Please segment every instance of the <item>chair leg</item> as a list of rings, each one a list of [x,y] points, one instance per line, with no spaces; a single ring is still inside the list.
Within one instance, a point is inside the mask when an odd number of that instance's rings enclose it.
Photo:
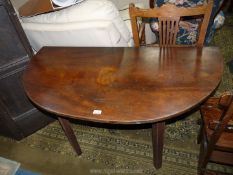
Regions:
[[[198,174],[200,175],[204,175],[205,173],[206,167],[208,163],[212,150],[209,146],[208,148],[207,141],[207,139],[204,134],[203,136],[204,133],[202,131],[202,138],[200,144],[201,142],[200,147],[199,157],[198,164]]]
[[[204,170],[202,162],[203,162],[204,157],[203,152],[204,154],[204,148],[203,141],[201,141],[200,150],[199,154],[198,167],[198,175],[204,175]]]

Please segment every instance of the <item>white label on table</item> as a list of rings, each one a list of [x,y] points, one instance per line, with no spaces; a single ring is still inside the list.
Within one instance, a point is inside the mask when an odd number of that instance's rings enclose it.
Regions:
[[[96,115],[101,115],[102,111],[103,110],[93,110],[93,114]]]

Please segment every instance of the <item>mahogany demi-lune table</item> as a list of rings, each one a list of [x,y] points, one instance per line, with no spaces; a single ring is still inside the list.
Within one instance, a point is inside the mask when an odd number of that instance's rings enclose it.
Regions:
[[[27,95],[34,104],[45,111],[56,114],[63,129],[67,137],[77,154],[80,155],[81,151],[80,147],[69,122],[71,118],[76,120],[125,125],[150,123],[152,126],[152,140],[154,164],[155,168],[160,168],[162,164],[162,154],[163,150],[165,122],[170,119],[177,117],[199,105],[210,96],[220,83],[223,71],[223,58],[220,51],[217,47],[205,47],[201,48],[191,47],[161,48],[152,47],[130,48],[113,48],[95,47],[91,48],[79,47],[43,47],[31,60],[23,75],[23,84]]]

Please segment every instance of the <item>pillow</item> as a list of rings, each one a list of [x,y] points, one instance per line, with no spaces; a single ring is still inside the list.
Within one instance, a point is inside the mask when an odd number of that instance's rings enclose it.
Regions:
[[[122,19],[121,18],[118,10],[114,4],[110,1],[106,0],[88,0],[81,2],[72,6],[62,9],[58,11],[42,14],[36,16],[30,17],[23,17],[21,18],[23,23],[34,23],[46,25],[53,24],[60,25],[58,24],[85,22],[90,21],[90,25],[92,22],[101,21],[111,21],[120,33],[126,42],[127,41],[128,41],[130,37],[130,33],[126,25]]]
[[[88,0],[60,10],[31,17],[22,17],[22,21],[24,22],[41,23],[67,23],[80,21],[95,20],[111,20],[119,16],[119,13],[115,6],[112,2],[105,0]]]

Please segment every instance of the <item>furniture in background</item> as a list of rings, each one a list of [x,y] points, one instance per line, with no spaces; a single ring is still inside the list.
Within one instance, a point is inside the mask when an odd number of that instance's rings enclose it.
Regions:
[[[19,22],[15,12],[9,0],[0,0],[0,65],[0,134],[19,140],[27,136],[41,128],[47,125],[52,119],[46,116],[37,110],[30,102],[25,94],[22,84],[21,80],[21,76],[29,60],[33,55],[33,53],[25,34]]]
[[[162,48],[156,47],[146,47],[136,48],[128,47],[124,48],[110,47],[83,47],[79,48],[73,47],[44,47],[32,58],[23,76],[23,82],[27,95],[38,107],[52,113],[56,114],[71,144],[79,156],[81,154],[81,150],[68,119],[72,119],[111,124],[116,124],[131,125],[148,123],[152,125],[152,135],[154,164],[156,168],[162,167],[162,159],[165,124],[166,120],[177,117],[197,106],[210,96],[220,82],[223,71],[223,59],[219,49],[215,47],[206,47],[202,48],[190,47],[166,47]]]
[[[198,34],[196,26],[200,21],[200,19],[196,18],[191,18],[183,17],[182,20],[182,25],[180,24],[178,33],[177,38],[177,42],[178,44],[193,45],[196,40],[195,36],[199,35]],[[221,10],[222,5],[224,0],[213,0],[213,6],[211,16],[209,21],[206,35],[204,44],[207,45],[210,43],[213,37],[216,30],[221,27],[224,23],[225,18],[223,13]],[[170,3],[174,4],[179,7],[193,7],[202,5],[209,2],[209,0],[186,0],[180,1],[160,0],[150,0],[150,4],[151,8],[156,7],[160,7],[165,4]],[[158,35],[157,30],[158,22],[156,18],[152,19],[151,20],[151,28],[153,32],[157,35]]]
[[[199,29],[197,38],[195,35],[196,40],[195,45],[199,46],[203,46],[208,25],[210,17],[213,4],[212,0],[209,0],[208,4],[200,6],[194,7],[178,7],[172,4],[166,4],[160,7],[156,7],[148,9],[141,9],[137,7],[136,8],[134,4],[130,4],[130,13],[134,42],[136,47],[140,46],[143,41],[144,31],[143,27],[144,27],[143,23],[139,24],[138,19],[145,18],[150,18],[148,19],[154,18],[158,19],[158,23],[157,30],[159,34],[158,40],[159,46],[163,47],[172,46],[179,44],[177,41],[177,34],[179,31],[179,27],[182,23],[181,19],[184,17],[197,17],[203,16],[203,19],[194,28]]]
[[[30,17],[20,17],[21,23],[31,45],[34,50],[37,51],[44,46],[76,46],[99,47],[126,47],[133,46],[133,42],[129,15],[128,10],[128,6],[127,1],[113,0],[113,2],[106,0],[85,0],[85,1],[67,8],[57,11],[53,12]],[[131,0],[138,2],[139,7],[149,7],[149,0]],[[147,31],[151,31],[149,24],[147,27]],[[154,34],[150,32],[152,36]]]
[[[211,161],[214,162],[233,165],[233,92],[226,92],[220,97],[213,97],[209,99],[205,103],[201,108],[202,123],[199,135],[198,142],[201,143],[200,149],[199,162],[198,170],[201,175],[205,174],[207,164]]]

